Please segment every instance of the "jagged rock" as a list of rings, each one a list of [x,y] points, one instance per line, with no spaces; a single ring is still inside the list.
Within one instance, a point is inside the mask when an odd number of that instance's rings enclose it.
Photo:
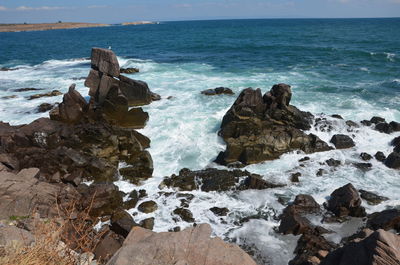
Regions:
[[[360,154],[360,158],[365,161],[368,161],[372,159],[372,156],[369,154],[364,152]]]
[[[281,221],[278,230],[280,233],[287,234],[292,234],[297,235],[306,233],[311,232],[314,228],[310,222],[304,215],[320,212],[320,205],[316,202],[312,196],[303,194],[299,194],[301,195],[297,195],[293,203],[285,208],[283,212],[280,217]]]
[[[47,93],[37,94],[33,95],[28,97],[28,100],[31,100],[43,97],[50,97],[63,95],[61,94],[63,93],[58,90],[54,90],[52,91]]]
[[[139,69],[137,68],[120,68],[120,73],[131,74],[140,72],[139,71]]]
[[[376,160],[381,161],[379,162],[383,162],[386,158],[386,157],[383,152],[378,151],[374,156]]]
[[[227,191],[235,188],[242,189],[265,189],[280,186],[279,184],[273,184],[263,180],[261,176],[246,171],[236,170],[231,171],[225,170],[221,170],[210,168],[204,170],[194,171],[185,168],[185,169],[180,170],[179,175],[172,174],[174,175],[165,178],[161,185],[161,186],[165,185],[169,187],[174,187],[184,191],[189,191],[201,188],[202,191]],[[247,177],[241,182],[240,180],[245,177]],[[200,180],[201,186],[197,180]]]
[[[235,93],[229,88],[223,87],[218,87],[214,89],[209,89],[202,91],[201,90],[201,94],[203,94],[209,96],[215,95],[226,94],[231,95]]]
[[[154,222],[155,218],[153,217],[145,219],[140,222],[140,226],[146,229],[152,230],[154,226]]]
[[[85,100],[78,91],[75,90],[75,84],[72,84],[69,88],[68,93],[64,94],[63,101],[54,109],[50,113],[50,119],[69,123],[75,123],[81,120],[84,114],[87,109],[88,105]]]
[[[91,65],[93,69],[97,70],[106,74],[114,77],[118,77],[120,75],[120,71],[119,64],[117,58],[114,53],[110,50],[108,49],[96,48],[92,48],[91,59]]]
[[[351,264],[364,265],[396,265],[400,264],[400,251],[399,247],[400,243],[400,236],[394,234],[380,229],[375,231],[366,238],[360,241],[354,241],[330,253],[320,264],[323,265],[347,265]]]
[[[145,151],[132,158],[128,161],[131,165],[127,167],[121,168],[120,167],[119,171],[122,177],[132,183],[137,185],[138,184],[142,181],[152,177],[153,169],[153,162],[150,153],[146,151]]]
[[[134,80],[124,76],[120,76],[120,80],[119,87],[124,96],[128,99],[128,102],[129,106],[137,106],[150,104],[152,100],[152,93],[146,83],[142,81]]]
[[[361,198],[367,201],[367,203],[371,205],[375,205],[379,204],[384,201],[389,200],[389,198],[382,196],[376,194],[365,190],[360,189],[359,191],[360,193]]]
[[[183,208],[176,208],[173,212],[174,214],[179,216],[183,221],[191,223],[195,222],[195,219],[194,219],[191,211],[187,209]]]
[[[400,210],[396,209],[389,209],[379,212],[373,213],[368,216],[367,227],[375,230],[380,229],[389,230],[393,229],[397,231],[398,232],[400,232]]]
[[[133,228],[124,243],[122,248],[111,258],[107,265],[126,265],[130,264],[153,265],[155,259],[158,265],[182,264],[199,265],[257,265],[248,255],[236,245],[223,242],[219,237],[210,238],[211,228],[207,223],[178,232],[157,233],[138,227]]]
[[[290,86],[284,84],[274,85],[271,91],[262,96],[260,88],[255,90],[248,88],[242,91],[235,102],[225,115],[221,125],[220,136],[224,139],[227,144],[227,149],[218,155],[216,162],[223,165],[227,165],[238,161],[245,165],[278,158],[282,154],[291,151],[299,149],[307,153],[326,151],[331,149],[328,145],[313,134],[307,135],[302,131],[310,128],[311,121],[313,116],[309,113],[300,111],[296,107],[289,105],[291,94]]]
[[[349,136],[341,134],[336,134],[331,138],[330,142],[334,144],[337,150],[338,149],[345,149],[350,148],[355,146],[354,142]]]
[[[138,206],[138,210],[144,213],[150,213],[155,211],[159,208],[158,207],[156,203],[157,202],[151,201],[147,201],[142,203]]]
[[[361,206],[361,199],[358,192],[350,182],[349,184],[337,189],[331,194],[327,204],[327,209],[333,212],[337,217],[345,216],[362,217],[366,215],[364,207]]]
[[[134,221],[131,215],[127,212],[123,210],[121,210],[112,214],[110,224],[111,224],[110,229],[117,234],[118,234],[126,238],[129,233],[133,227],[139,225],[134,222]]]
[[[40,104],[37,108],[37,112],[41,113],[49,111],[56,105],[48,103],[47,103],[44,103]]]
[[[137,191],[135,190],[134,190],[129,194],[129,198],[128,200],[124,202],[124,208],[128,210],[128,209],[132,209],[132,208],[136,207],[137,204],[139,200],[139,195]]]
[[[386,159],[384,162],[387,167],[395,169],[400,169],[400,153],[396,152],[392,152]]]
[[[220,216],[227,216],[228,212],[229,214],[229,209],[225,207],[223,208],[217,207],[213,207],[209,209],[211,210],[210,211],[214,213],[215,215]]]

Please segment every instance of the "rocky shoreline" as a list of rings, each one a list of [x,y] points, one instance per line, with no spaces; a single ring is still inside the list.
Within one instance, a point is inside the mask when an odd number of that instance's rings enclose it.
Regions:
[[[126,195],[113,183],[122,179],[140,188],[142,182],[153,177],[153,161],[148,149],[152,141],[135,129],[145,128],[149,116],[141,107],[161,98],[150,90],[145,82],[131,79],[121,74],[118,60],[111,50],[92,48],[91,69],[84,83],[89,89],[90,102],[86,101],[72,85],[60,104],[50,111],[50,118],[41,118],[29,124],[16,126],[0,122],[0,179],[1,219],[6,220],[0,227],[0,234],[5,238],[21,239],[8,231],[16,228],[22,233],[35,233],[33,223],[55,217],[61,225],[79,219],[58,211],[74,204],[73,216],[77,216],[89,208],[90,231],[94,234],[95,247],[91,249],[97,263],[118,264],[153,264],[154,257],[159,264],[257,264],[254,260],[236,245],[225,243],[219,238],[210,238],[211,228],[205,224],[198,225],[188,206],[195,197],[190,191],[217,193],[283,188],[285,183],[265,181],[262,176],[245,170],[208,168],[201,170],[182,169],[179,174],[166,177],[159,185],[160,196],[180,198],[180,204],[170,212],[177,220],[194,225],[182,231],[179,226],[166,233],[151,232],[156,221],[152,216],[137,223],[127,210],[137,208],[139,212],[150,213],[165,206],[147,198],[146,189],[134,190]],[[399,264],[400,260],[400,210],[393,208],[367,215],[363,203],[378,204],[387,199],[383,195],[357,189],[350,183],[331,191],[323,205],[318,204],[309,194],[298,194],[293,201],[276,198],[285,208],[275,216],[280,222],[275,234],[299,236],[291,264]],[[275,159],[285,153],[301,150],[305,154],[351,148],[356,144],[351,135],[339,133],[333,135],[329,143],[306,131],[312,128],[319,130],[333,130],[330,121],[300,110],[290,104],[292,93],[290,85],[278,84],[262,96],[261,89],[244,89],[223,118],[219,134],[226,143],[226,150],[217,155],[216,162],[229,168],[240,168],[252,164]],[[371,170],[372,164],[368,161],[375,160],[394,170],[400,169],[400,141],[398,136],[390,144],[394,146],[391,153],[359,154],[364,162],[352,164],[358,170]],[[369,126],[380,132],[389,134],[400,131],[400,124],[394,121],[388,122],[378,116],[363,122],[345,121],[349,132],[362,126]],[[331,232],[323,224],[339,224],[355,218],[361,225],[355,234],[336,243],[329,239]],[[212,213],[222,219],[232,211],[228,206],[209,208]],[[206,95],[233,94],[227,87],[204,91]],[[253,219],[263,219],[263,216],[241,216],[235,223],[239,226]],[[323,164],[332,168],[340,166],[342,162],[331,158]],[[251,246],[241,245],[256,261],[261,263]],[[289,179],[294,183],[301,181],[301,173],[293,173]],[[80,248],[71,248],[81,255],[87,252]],[[305,167],[309,157],[305,155],[301,160]],[[67,229],[72,236],[77,230]],[[322,168],[316,175],[326,173]],[[333,119],[342,119],[338,114]]]

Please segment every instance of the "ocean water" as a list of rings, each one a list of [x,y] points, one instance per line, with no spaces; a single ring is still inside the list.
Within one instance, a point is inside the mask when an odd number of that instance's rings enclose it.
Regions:
[[[186,227],[192,224],[173,220],[171,212],[181,204],[179,198],[160,195],[158,186],[162,179],[186,167],[194,170],[218,166],[211,162],[224,147],[224,143],[217,134],[222,118],[243,88],[261,88],[264,93],[274,84],[283,82],[292,85],[292,104],[319,117],[325,117],[333,123],[333,132],[311,131],[327,142],[333,134],[342,133],[354,136],[356,147],[348,150],[337,150],[309,155],[311,160],[303,163],[297,161],[306,155],[296,152],[285,154],[276,160],[245,167],[249,171],[260,174],[270,181],[288,184],[284,188],[256,191],[229,192],[223,193],[193,191],[195,197],[189,207],[197,223],[211,223],[214,234],[227,240],[255,248],[261,264],[285,265],[292,258],[298,237],[278,235],[274,229],[279,223],[277,217],[284,207],[277,200],[278,196],[293,199],[298,193],[311,194],[321,204],[333,190],[350,182],[355,186],[387,196],[391,199],[375,207],[363,203],[369,213],[400,205],[400,173],[372,159],[373,168],[365,172],[353,167],[352,162],[361,162],[359,155],[363,151],[372,155],[381,150],[387,155],[393,149],[388,144],[398,133],[387,135],[363,126],[348,132],[344,121],[331,118],[332,113],[357,122],[375,115],[400,122],[400,19],[299,19],[275,20],[240,20],[165,22],[158,25],[125,26],[33,32],[0,33],[0,67],[13,67],[19,70],[0,72],[0,120],[14,124],[26,123],[49,114],[36,112],[36,107],[43,102],[53,103],[62,101],[62,96],[29,100],[25,97],[42,91],[14,92],[13,89],[31,87],[66,92],[71,83],[76,83],[79,91],[85,96],[89,90],[82,85],[90,67],[90,47],[110,47],[117,54],[121,67],[139,67],[140,73],[128,77],[147,81],[152,91],[161,95],[163,99],[143,108],[151,115],[146,128],[140,131],[152,140],[150,151],[154,161],[154,176],[139,187],[122,181],[117,183],[123,191],[128,192],[134,189],[146,189],[150,198],[157,201],[160,209],[150,214],[143,214],[134,209],[129,211],[137,222],[147,217],[156,217],[154,231],[166,231],[176,226]],[[355,231],[363,222],[359,219],[354,219],[342,225],[321,225],[337,231],[328,238],[336,242]],[[237,95],[208,97],[200,94],[201,90],[219,86],[230,87]],[[227,217],[217,217],[208,209],[215,206],[229,208],[230,212]],[[330,158],[340,159],[343,165],[335,169],[320,164]],[[242,224],[236,223],[240,218],[259,214],[264,217]],[[301,172],[300,183],[289,183],[290,174],[295,172]],[[319,178],[315,174],[321,167],[328,172]],[[9,99],[2,98],[12,95],[17,97]],[[312,222],[321,223],[317,218]]]

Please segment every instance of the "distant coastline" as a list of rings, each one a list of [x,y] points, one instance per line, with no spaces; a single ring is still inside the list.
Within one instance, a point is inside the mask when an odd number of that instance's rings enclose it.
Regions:
[[[52,23],[18,24],[0,24],[0,32],[10,32],[33,31],[43,31],[47,30],[66,29],[82,28],[97,27],[103,27],[110,26],[113,24],[91,23],[69,22],[60,22],[58,23]],[[126,22],[119,24],[115,25],[136,25],[153,24],[157,24],[156,22],[148,21],[138,21],[134,22]]]

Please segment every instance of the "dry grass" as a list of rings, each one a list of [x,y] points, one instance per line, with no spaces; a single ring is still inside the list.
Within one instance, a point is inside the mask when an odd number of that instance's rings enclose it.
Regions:
[[[75,202],[62,209],[57,203],[59,217],[46,220],[41,219],[34,221],[34,225],[33,234],[36,242],[29,246],[25,246],[13,244],[7,246],[0,250],[0,265],[69,265],[84,261],[86,261],[81,259],[88,259],[88,257],[80,254],[89,252],[93,252],[103,233],[97,233],[94,229],[95,221],[89,215],[92,206],[92,202],[85,210],[77,211]]]

